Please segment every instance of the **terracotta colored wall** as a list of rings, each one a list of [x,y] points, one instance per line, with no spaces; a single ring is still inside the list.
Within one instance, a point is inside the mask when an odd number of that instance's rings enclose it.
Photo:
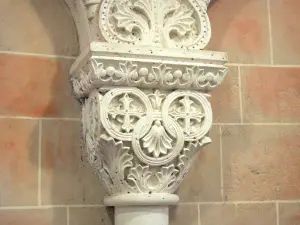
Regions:
[[[212,134],[213,144],[202,150],[196,162],[179,191],[182,203],[171,211],[171,225],[231,225],[300,225],[300,46],[300,0],[214,0],[209,11],[212,22],[213,36],[209,49],[228,51],[230,59],[230,73],[223,85],[213,94],[212,101],[215,119]],[[95,225],[110,224],[110,211],[101,206],[104,193],[96,177],[85,161],[80,146],[80,107],[71,96],[67,71],[78,52],[78,44],[75,28],[70,15],[62,0],[0,0],[0,186],[0,225]]]

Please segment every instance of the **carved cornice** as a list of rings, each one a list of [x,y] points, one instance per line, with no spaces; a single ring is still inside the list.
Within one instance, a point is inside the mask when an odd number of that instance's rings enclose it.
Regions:
[[[177,50],[175,51],[144,47],[132,47],[130,48],[114,44],[92,43],[87,51],[75,63],[71,69],[73,86],[75,95],[80,98],[88,95],[91,90],[105,86],[128,86],[142,88],[155,88],[171,90],[176,89],[187,89],[208,92],[212,90],[222,82],[227,73],[227,68],[223,65],[226,60],[226,54],[208,51],[196,52]]]
[[[82,53],[71,68],[71,79],[75,97],[82,102],[82,118],[83,136],[90,163],[107,189],[111,197],[106,198],[105,203],[109,205],[136,204],[148,199],[146,204],[173,204],[179,199],[173,194],[179,186],[201,147],[211,142],[208,134],[212,124],[212,110],[209,101],[210,92],[221,84],[227,73],[226,63],[227,57],[226,53],[201,50],[209,43],[211,32],[207,9],[210,0],[70,0],[66,0],[73,12],[79,33]]]

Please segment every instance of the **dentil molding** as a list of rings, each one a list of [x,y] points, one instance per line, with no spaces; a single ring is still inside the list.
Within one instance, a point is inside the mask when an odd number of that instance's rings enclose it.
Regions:
[[[80,43],[81,53],[70,70],[74,95],[82,104],[82,126],[83,136],[90,163],[109,193],[104,200],[105,205],[115,206],[115,221],[116,225],[151,224],[168,225],[168,205],[176,204],[179,198],[174,193],[178,188],[193,162],[198,151],[205,145],[210,143],[209,131],[212,125],[212,111],[209,99],[211,91],[221,84],[227,73],[226,63],[227,57],[226,53],[203,50],[211,38],[211,28],[207,11],[210,0],[66,0],[76,23]]]

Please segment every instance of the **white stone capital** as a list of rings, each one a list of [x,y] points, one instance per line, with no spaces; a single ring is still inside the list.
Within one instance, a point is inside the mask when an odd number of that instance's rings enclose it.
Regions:
[[[167,205],[177,204],[179,198],[174,194],[188,171],[198,151],[205,145],[211,142],[209,132],[212,125],[212,110],[209,100],[210,92],[222,82],[228,71],[224,65],[227,61],[227,55],[223,53],[203,50],[212,35],[207,9],[210,0],[66,0],[73,14],[78,30],[81,47],[81,53],[73,65],[70,72],[75,97],[82,102],[82,117],[83,137],[91,165],[97,172],[109,194],[104,200],[104,204],[116,207],[116,224],[121,225],[140,224],[146,215],[156,215],[157,220],[151,219],[159,224],[167,225]],[[134,218],[134,222],[130,222],[129,215]],[[134,210],[141,213],[139,218]],[[154,210],[146,207],[154,207]]]

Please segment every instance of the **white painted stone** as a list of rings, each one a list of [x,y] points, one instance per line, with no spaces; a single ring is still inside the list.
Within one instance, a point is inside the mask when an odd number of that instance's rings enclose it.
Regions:
[[[109,196],[105,197],[104,202],[105,205],[110,206],[152,206],[175,205],[179,202],[179,198],[177,195],[168,193],[154,193],[148,192],[150,193],[140,193],[128,194]]]
[[[169,223],[169,210],[167,206],[138,206],[140,207],[134,206],[129,206],[125,207],[115,207],[115,225],[168,225]]]
[[[106,205],[116,207],[115,221],[117,225],[157,224],[168,225],[168,205],[178,204],[178,196],[173,194],[178,188],[193,162],[198,151],[205,145],[211,142],[209,132],[212,125],[212,110],[209,100],[210,92],[222,83],[228,71],[225,65],[228,56],[224,53],[203,50],[210,40],[211,28],[206,9],[211,0],[65,0],[69,6],[77,26],[81,48],[81,53],[70,70],[74,94],[82,104],[82,127],[84,143],[89,156],[89,161],[110,194],[103,200]]]

